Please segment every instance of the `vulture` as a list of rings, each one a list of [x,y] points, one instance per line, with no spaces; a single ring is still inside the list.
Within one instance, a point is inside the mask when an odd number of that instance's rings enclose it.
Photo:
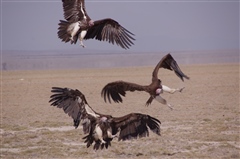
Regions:
[[[164,68],[169,70],[173,70],[178,77],[184,82],[184,78],[189,79],[189,77],[184,74],[181,70],[177,63],[171,55],[169,52],[168,54],[163,57],[159,62],[154,69],[152,73],[152,82],[148,85],[141,85],[133,83],[123,81],[119,81],[111,82],[105,85],[102,90],[101,92],[101,96],[103,97],[105,102],[107,102],[107,99],[111,104],[111,98],[114,102],[118,103],[123,101],[121,96],[125,96],[126,95],[126,91],[132,91],[130,92],[137,91],[144,91],[150,94],[150,96],[146,103],[146,106],[150,105],[153,100],[154,99],[155,99],[159,102],[166,105],[171,109],[173,109],[170,103],[169,105],[166,100],[161,97],[160,94],[164,91],[169,93],[173,93],[177,91],[181,92],[184,88],[172,89],[162,84],[161,80],[158,77],[158,72],[160,68]]]
[[[107,18],[99,20],[93,21],[88,15],[86,11],[85,2],[85,0],[62,0],[64,15],[65,20],[60,20],[58,31],[58,36],[62,41],[66,43],[69,42],[72,44],[76,44],[78,39],[79,39],[81,47],[85,47],[82,40],[95,39],[101,41],[107,41],[110,43],[115,44],[123,48],[124,49],[129,49],[129,47],[135,43],[133,43],[134,37],[133,39],[134,34],[129,31],[122,26],[116,21],[110,18]]]
[[[107,149],[111,144],[112,139],[117,137],[119,142],[121,139],[122,141],[145,137],[149,136],[149,128],[153,132],[160,136],[160,126],[161,122],[157,119],[148,115],[144,114],[136,113],[131,113],[121,117],[113,117],[110,115],[106,115],[98,113],[92,109],[88,103],[83,93],[76,89],[75,90],[68,88],[52,87],[51,93],[54,93],[50,96],[50,100],[51,106],[55,106],[63,110],[68,115],[73,118],[74,127],[77,128],[80,123],[83,127],[83,133],[87,135],[83,138],[85,143],[87,143],[87,147],[89,147],[94,143],[93,149],[98,150],[99,148],[102,149],[105,147]]]

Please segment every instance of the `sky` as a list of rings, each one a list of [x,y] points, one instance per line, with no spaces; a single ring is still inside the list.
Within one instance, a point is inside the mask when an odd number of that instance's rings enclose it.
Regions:
[[[239,0],[174,0],[145,0],[86,0],[86,9],[91,19],[96,20],[107,18],[111,18],[117,21],[128,30],[135,34],[135,44],[129,50],[125,50],[118,46],[95,40],[91,40],[83,41],[87,48],[81,48],[80,44],[72,45],[69,43],[65,43],[58,39],[57,34],[58,23],[61,18],[63,21],[63,12],[61,0],[1,0],[1,50],[31,50],[35,51],[44,50],[61,50],[78,49],[82,51],[93,49],[94,50],[110,50],[127,52],[130,51],[136,52],[180,51],[203,50],[239,49]]]

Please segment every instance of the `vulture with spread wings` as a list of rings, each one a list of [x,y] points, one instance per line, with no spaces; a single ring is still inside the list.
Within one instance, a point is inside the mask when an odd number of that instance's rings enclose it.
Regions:
[[[116,44],[121,47],[125,49],[129,49],[129,47],[135,43],[131,42],[136,39],[132,38],[134,34],[129,31],[122,26],[116,21],[110,18],[100,19],[102,20],[93,21],[88,15],[85,8],[85,1],[83,0],[62,0],[63,5],[64,17],[67,21],[61,20],[60,21],[58,31],[58,37],[64,42],[69,42],[72,44],[76,44],[76,43],[79,38],[80,44],[83,48],[84,47],[83,40],[91,39],[95,39],[101,41],[108,41],[109,43]]]
[[[173,109],[170,104],[168,104],[166,100],[161,97],[160,94],[164,91],[171,93],[173,93],[177,91],[181,92],[184,88],[172,89],[166,86],[161,84],[161,80],[158,77],[158,72],[160,68],[164,68],[169,70],[173,70],[178,77],[184,82],[184,78],[189,79],[189,77],[184,74],[181,70],[177,63],[171,55],[170,53],[169,53],[162,58],[156,66],[152,73],[152,82],[148,85],[141,85],[133,83],[122,81],[117,81],[109,83],[105,86],[103,88],[101,94],[103,98],[104,96],[104,101],[107,102],[107,99],[111,104],[111,98],[114,102],[118,103],[123,101],[121,96],[125,96],[126,95],[126,91],[132,91],[130,92],[137,91],[144,91],[149,93],[150,95],[149,99],[147,100],[146,105],[152,104],[151,103],[154,98],[155,99],[161,103],[166,104],[169,108]]]
[[[93,148],[97,150],[100,148],[108,148],[111,144],[112,139],[118,135],[118,140],[126,140],[135,139],[139,137],[144,137],[149,136],[148,126],[156,135],[160,135],[160,126],[161,122],[157,119],[148,115],[137,113],[133,113],[120,117],[113,117],[110,115],[105,115],[95,112],[89,105],[86,100],[85,96],[79,90],[75,90],[67,88],[52,87],[51,93],[54,93],[50,97],[50,101],[51,105],[63,109],[66,114],[73,118],[75,129],[81,124],[83,126],[83,130],[84,134],[89,134],[82,139],[85,139],[85,143],[87,143],[87,147],[91,146],[94,141],[95,143]]]

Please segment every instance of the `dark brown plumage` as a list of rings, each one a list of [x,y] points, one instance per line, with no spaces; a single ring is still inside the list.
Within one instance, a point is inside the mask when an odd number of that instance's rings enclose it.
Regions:
[[[154,69],[152,73],[152,82],[148,85],[141,85],[133,83],[122,81],[117,81],[109,83],[103,87],[101,94],[104,99],[105,102],[109,101],[111,104],[111,98],[115,103],[121,102],[123,101],[121,96],[125,96],[126,95],[126,91],[132,91],[130,92],[137,91],[144,91],[150,94],[150,98],[147,100],[146,105],[149,105],[155,97],[160,95],[162,88],[161,80],[159,79],[158,78],[158,72],[160,68],[164,68],[169,70],[173,70],[178,77],[184,82],[184,78],[189,79],[189,77],[184,74],[181,70],[177,63],[170,54],[167,54],[161,59]],[[160,92],[157,92],[159,88]]]
[[[148,127],[155,133],[160,136],[160,124],[161,122],[157,119],[148,115],[137,113],[133,113],[120,117],[113,117],[110,115],[105,115],[95,112],[88,104],[84,95],[78,90],[74,90],[69,88],[65,88],[53,87],[51,91],[54,94],[50,96],[50,101],[51,105],[63,109],[66,114],[73,118],[75,128],[77,128],[81,122],[82,126],[83,124],[83,129],[84,133],[88,135],[83,138],[87,144],[87,147],[91,146],[95,142],[93,148],[97,150],[98,149],[108,148],[111,144],[112,139],[117,136],[119,131],[118,140],[126,140],[135,139],[139,137],[145,137],[149,135]]]
[[[88,39],[95,39],[101,41],[108,41],[109,43],[116,44],[120,46],[125,49],[129,49],[129,47],[135,43],[131,42],[136,39],[132,38],[133,34],[122,26],[116,21],[110,18],[107,18],[95,21],[91,20],[91,19],[88,15],[85,9],[85,1],[83,0],[62,0],[63,4],[64,17],[67,21],[61,20],[60,21],[58,30],[58,37],[63,40],[61,41],[67,42],[71,42],[71,44],[76,44],[76,43],[79,38],[80,42],[80,45],[84,48],[83,39],[87,40]]]

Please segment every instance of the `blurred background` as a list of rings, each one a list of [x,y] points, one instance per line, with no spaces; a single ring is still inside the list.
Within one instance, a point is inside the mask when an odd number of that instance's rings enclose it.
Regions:
[[[87,48],[82,48],[78,42],[75,46],[68,43],[61,42],[57,35],[57,31],[59,20],[63,19],[63,12],[61,0],[1,0],[1,66],[3,70],[44,69],[59,69],[107,67],[154,66],[166,53],[170,52],[177,61],[181,64],[228,63],[239,63],[239,9],[240,5],[238,0],[182,0],[155,0],[151,1],[135,0],[132,1],[128,0],[123,1],[111,0],[85,0],[86,9],[89,15],[93,20],[97,20],[105,18],[111,18],[117,21],[128,30],[135,34],[135,45],[126,51],[119,46],[91,39],[83,42]]]

